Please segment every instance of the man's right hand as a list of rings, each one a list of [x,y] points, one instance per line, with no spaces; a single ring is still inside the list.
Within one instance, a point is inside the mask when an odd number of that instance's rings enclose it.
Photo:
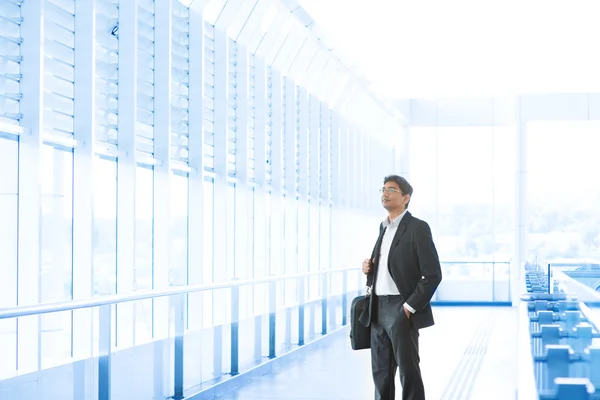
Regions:
[[[362,264],[362,270],[365,275],[369,274],[371,271],[371,270],[374,260],[365,259]]]

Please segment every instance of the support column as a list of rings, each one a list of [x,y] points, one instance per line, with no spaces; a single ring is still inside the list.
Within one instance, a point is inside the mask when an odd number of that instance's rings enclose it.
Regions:
[[[171,0],[155,2],[155,28],[154,89],[154,156],[157,161],[154,171],[153,247],[154,251],[153,284],[153,290],[168,288],[171,284],[172,275],[170,266],[171,228],[171,215],[170,196],[171,170],[170,166],[171,132],[172,64],[172,22],[173,8]],[[170,377],[173,366],[170,354],[170,346],[164,346],[162,342],[155,342],[154,353],[154,398],[164,398],[170,395]],[[153,336],[155,340],[167,339],[171,334],[170,327],[170,301],[175,300],[168,298],[153,299]],[[177,379],[181,380],[183,371],[179,369]]]
[[[235,217],[228,214],[228,204],[230,200],[228,194],[228,167],[227,163],[228,151],[228,83],[229,79],[227,75],[228,51],[229,42],[225,32],[214,28],[214,134],[213,138],[214,170],[214,235],[213,239],[214,253],[214,273],[213,278],[215,283],[221,283],[231,279],[234,275],[231,267],[233,255],[228,253],[228,239],[227,228],[229,224],[229,219]],[[213,373],[218,376],[229,367],[222,362],[229,359],[223,355],[223,327],[228,321],[230,297],[228,292],[221,290],[213,291],[213,323],[215,327],[213,341]]]
[[[154,156],[158,164],[154,168],[154,239],[153,244],[154,252],[153,289],[163,289],[170,286],[170,204],[170,189],[171,173],[170,169],[171,117],[171,102],[172,70],[171,66],[172,44],[172,8],[171,1],[160,1],[155,3],[155,50],[154,127]],[[155,339],[162,339],[168,337],[169,300],[165,299],[154,299],[154,316],[153,331]]]
[[[254,268],[252,276],[256,278],[267,276],[269,271],[268,258],[266,253],[268,236],[267,223],[266,194],[268,190],[266,180],[266,64],[263,61],[256,57],[254,59],[254,82],[255,86],[254,93],[254,116],[255,120],[254,129],[254,162],[255,172],[254,217],[255,221],[254,232],[255,238],[254,247]],[[266,311],[266,293],[262,290],[256,291],[255,304],[255,312]]]
[[[284,209],[284,233],[285,241],[282,246],[284,253],[284,274],[298,273],[298,204],[296,187],[297,179],[296,167],[297,111],[296,87],[293,81],[288,78],[284,78],[285,88],[283,95],[285,99],[284,113],[285,117],[284,123],[285,129],[281,132],[284,139],[283,156],[285,169],[284,186],[286,194]],[[289,280],[285,284],[285,304],[293,304],[297,298],[297,282]]]
[[[269,68],[271,72],[271,141],[271,186],[270,209],[270,275],[282,275],[285,273],[283,263],[283,253],[282,249],[284,232],[283,229],[283,208],[282,204],[283,198],[283,167],[282,144],[283,140],[282,119],[283,109],[282,86],[282,81],[281,74],[273,69]],[[278,299],[277,304],[279,304],[280,296],[282,292],[282,285],[278,283],[277,287]]]
[[[298,150],[299,157],[298,162],[298,228],[297,232],[298,240],[298,272],[305,272],[309,271],[310,258],[309,249],[310,238],[309,201],[309,162],[308,155],[310,154],[309,147],[309,104],[308,95],[306,89],[302,87],[297,87],[298,93],[298,98],[297,102],[299,123]],[[305,291],[308,285],[304,285]]]
[[[117,166],[117,249],[116,286],[113,290],[120,294],[128,293],[134,291],[135,233],[135,181],[136,173],[135,150],[135,138],[137,114],[138,16],[138,4],[135,0],[120,3],[119,12],[119,50],[118,87],[118,142],[119,154]],[[116,312],[112,318],[116,319],[115,331],[116,335],[114,346],[120,346],[127,347],[133,345],[135,332],[133,328],[133,304],[124,303],[116,306]]]
[[[511,275],[511,296],[513,306],[517,306],[519,302],[522,274],[522,270],[527,254],[527,120],[522,116],[521,109],[521,98],[517,97],[515,101],[514,127],[515,131],[515,148],[517,152],[516,163],[515,189],[514,232],[514,248],[513,259],[510,267]]]
[[[267,189],[266,178],[266,66],[264,61],[255,56],[251,55],[251,59],[254,66],[253,70],[254,76],[254,164],[255,174],[254,179],[255,183],[254,202],[254,268],[251,276],[257,278],[267,276],[269,271],[268,258],[266,253],[268,236],[267,223],[266,193]],[[266,320],[260,316],[268,312],[268,285],[258,285],[254,287],[253,311],[255,316],[255,345],[254,352],[255,360],[268,354],[268,345],[265,347],[265,339],[268,335],[263,327]]]
[[[74,131],[74,138],[79,144],[74,150],[73,175],[73,286],[73,300],[88,298],[92,296],[93,247],[92,235],[93,229],[93,178],[93,166],[95,135],[95,75],[96,68],[95,45],[95,2],[76,2],[75,25],[75,72]],[[73,358],[78,359],[90,358],[92,354],[92,309],[73,311]]]
[[[18,306],[32,305],[39,302],[41,289],[40,281],[41,277],[41,191],[40,149],[43,126],[43,102],[44,40],[44,26],[43,22],[44,0],[32,0],[22,3],[21,13],[23,18],[21,29],[23,41],[21,48],[22,57],[21,70],[22,76],[21,87],[22,93],[21,108],[23,115],[21,126],[31,134],[21,135],[19,144],[18,223]],[[17,327],[18,352],[17,367],[20,375],[38,370],[41,366],[40,341],[40,316],[18,318]]]
[[[189,100],[188,104],[189,112],[189,166],[192,170],[189,174],[188,213],[188,284],[193,285],[202,283],[205,269],[211,267],[204,265],[204,195],[204,110],[203,106],[204,94],[204,22],[202,16],[203,5],[196,1],[191,4],[189,14]],[[204,311],[204,292],[198,292],[188,295],[188,335],[193,335],[194,340],[203,340],[201,329],[203,325]],[[184,372],[186,382],[202,383],[203,366],[202,357],[187,356],[185,363]]]

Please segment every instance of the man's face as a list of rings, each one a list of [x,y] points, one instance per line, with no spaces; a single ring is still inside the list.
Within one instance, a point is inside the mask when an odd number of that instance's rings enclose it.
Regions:
[[[383,207],[389,211],[404,211],[408,202],[410,198],[410,195],[404,195],[398,186],[395,182],[390,181],[384,184],[381,198]]]

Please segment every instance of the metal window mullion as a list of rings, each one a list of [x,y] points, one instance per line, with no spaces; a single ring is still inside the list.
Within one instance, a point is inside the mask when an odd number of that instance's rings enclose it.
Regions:
[[[285,167],[285,186],[287,193],[296,198],[296,183],[297,179],[296,168],[296,121],[297,117],[296,86],[292,80],[288,78],[284,78],[286,81],[286,86],[285,117],[285,147],[284,151]]]
[[[267,99],[267,79],[266,66],[263,60],[256,59],[253,55],[255,60],[254,75],[254,85],[255,89],[254,94],[254,180],[258,186],[266,188],[266,166],[267,162],[266,155],[266,151],[267,147],[266,143]]]
[[[118,87],[118,146],[119,154],[117,166],[117,244],[116,293],[128,293],[135,290],[134,272],[135,258],[135,190],[136,184],[135,135],[138,110],[137,96],[138,92],[138,0],[131,0],[119,4],[119,32]],[[135,332],[133,328],[134,319],[133,304],[124,304],[116,306],[116,345],[126,347],[133,345]]]
[[[228,142],[227,138],[228,122],[227,114],[228,104],[228,76],[227,72],[228,52],[228,39],[224,32],[216,30],[213,26],[214,34],[214,74],[213,78],[214,92],[213,125],[214,129],[213,138],[213,155],[214,177],[213,186],[214,200],[213,249],[213,259],[217,262],[213,263],[213,282],[222,282],[227,280],[231,275],[232,254],[228,254],[228,219],[235,217],[228,213],[229,192],[227,170],[227,156]],[[216,326],[225,324],[228,319],[227,306],[230,297],[224,291],[213,292],[212,322]],[[216,351],[213,357],[213,372],[218,375],[223,372],[223,356]],[[215,343],[221,343],[223,339],[223,331],[218,329],[215,333]]]
[[[227,231],[228,219],[235,217],[228,214],[228,193],[227,164],[228,142],[227,138],[228,122],[227,114],[228,106],[228,76],[227,72],[228,54],[228,39],[224,32],[215,30],[214,47],[214,132],[213,140],[214,168],[215,175],[214,186],[214,259],[219,261],[213,267],[213,278],[216,283],[226,281],[233,271],[229,271],[232,255],[227,252],[229,246]],[[224,324],[227,319],[226,307],[228,300],[224,292],[214,292],[213,297],[213,324],[218,325]],[[221,354],[215,354],[214,363],[215,374],[220,374],[223,368]]]
[[[170,184],[171,180],[170,163],[170,151],[171,137],[170,133],[171,117],[171,98],[172,76],[171,59],[172,1],[155,2],[155,54],[160,55],[154,59],[155,66],[154,85],[154,154],[159,163],[154,169],[154,196],[153,219],[154,232],[153,239],[154,258],[153,277],[153,289],[162,289],[170,286],[169,248],[170,244]],[[169,332],[169,304],[167,300],[154,300],[154,312],[153,333],[155,339],[165,339]],[[157,385],[155,381],[155,398],[163,395],[162,385]]]
[[[362,212],[362,204],[363,181],[363,170],[362,166],[363,158],[363,154],[362,150],[363,148],[363,133],[361,129],[357,127],[354,138],[355,142],[354,149],[355,147],[355,165],[356,177],[355,181],[356,189],[355,198],[356,208],[358,212]]]
[[[341,145],[340,141],[341,131],[339,114],[332,110],[331,139],[331,198],[334,208],[340,207],[340,201],[341,197],[340,192],[341,183],[342,179],[342,175],[340,167],[341,163]]]
[[[21,63],[21,73],[28,78],[21,82],[21,91],[23,95],[20,108],[27,111],[20,121],[23,128],[29,130],[30,134],[20,136],[18,168],[19,168],[18,193],[18,295],[17,306],[33,305],[39,302],[41,293],[41,254],[41,195],[39,182],[41,182],[40,154],[44,112],[43,103],[44,71],[44,33],[43,28],[44,0],[33,0],[21,3],[21,14],[23,21],[21,28],[22,39],[21,52],[23,59]],[[21,375],[41,369],[41,317],[35,318],[18,318],[17,323],[17,369]]]
[[[286,206],[284,215],[285,221],[284,228],[285,246],[281,246],[284,250],[284,269],[285,273],[294,273],[298,271],[297,244],[298,246],[298,228],[297,224],[298,216],[298,205],[296,189],[297,174],[296,169],[296,125],[297,115],[296,86],[290,78],[285,78],[285,106],[284,110],[285,118],[285,127],[283,134],[285,139],[283,148],[285,170]],[[286,304],[294,303],[296,294],[295,290],[286,291]],[[290,289],[294,289],[293,285]]]
[[[329,115],[330,111],[325,103],[320,102],[319,108],[320,142],[320,190],[319,188],[320,194],[321,204],[329,204],[329,178],[330,156],[330,134]]]
[[[254,154],[254,178],[256,185],[255,189],[254,208],[255,229],[254,232],[256,238],[254,252],[255,256],[254,261],[254,277],[261,277],[268,275],[268,260],[266,256],[266,238],[267,234],[266,225],[267,216],[266,211],[266,195],[267,191],[266,176],[266,103],[267,99],[266,82],[266,66],[263,60],[259,59],[252,55],[251,57],[254,63],[255,105]],[[258,308],[258,310],[262,310],[261,306],[264,305],[265,293],[259,291],[255,294],[257,298],[254,303]]]
[[[363,184],[362,196],[363,206],[363,212],[369,212],[369,194],[373,193],[372,190],[372,185],[374,182],[374,177],[378,175],[376,171],[381,171],[385,160],[386,153],[381,153],[377,160],[373,160],[371,156],[373,149],[377,147],[376,139],[367,133],[363,137],[363,145],[362,149],[363,157]]]
[[[236,89],[236,113],[235,144],[236,148],[235,163],[237,183],[235,189],[235,243],[234,249],[235,255],[236,278],[243,279],[251,277],[253,264],[251,257],[253,252],[249,250],[249,236],[248,228],[251,224],[251,219],[247,215],[252,215],[253,211],[250,207],[251,192],[249,192],[248,175],[248,149],[249,145],[248,118],[248,94],[249,60],[248,52],[243,47],[236,45],[235,85]],[[251,296],[252,287],[249,291],[241,292],[240,310],[239,317],[244,318],[251,313],[250,303],[245,296]]]
[[[271,72],[271,156],[271,201],[270,205],[271,219],[270,237],[271,243],[271,264],[270,268],[271,274],[279,275],[284,273],[282,253],[283,235],[283,219],[282,198],[284,190],[282,186],[283,170],[283,154],[282,150],[283,138],[282,124],[283,112],[283,96],[282,79],[279,71],[270,68]]]
[[[283,171],[283,156],[282,152],[283,134],[282,129],[283,107],[282,78],[278,71],[271,69],[271,164],[271,184],[273,193],[281,194],[283,191],[282,183]]]
[[[331,268],[331,250],[330,246],[331,232],[331,218],[329,198],[329,176],[330,154],[330,139],[329,110],[326,103],[320,101],[318,106],[319,110],[319,142],[320,156],[319,169],[320,173],[319,190],[319,230],[320,234],[319,247],[319,259],[320,269],[326,269]],[[327,296],[330,289],[325,284],[320,295]],[[333,314],[329,314],[329,318],[333,319]],[[325,331],[327,326],[321,328]],[[323,324],[327,323],[324,318]]]
[[[358,183],[359,179],[357,162],[358,158],[358,153],[356,143],[357,129],[351,124],[349,124],[348,130],[346,154],[348,155],[348,179],[347,183],[349,184],[348,197],[348,207],[354,212],[357,207],[357,202],[356,200],[359,186]]]
[[[204,194],[203,190],[204,180],[204,81],[204,48],[205,34],[200,2],[193,2],[190,7],[189,14],[189,49],[200,49],[189,53],[189,77],[188,102],[189,116],[188,163],[192,171],[189,175],[188,206],[188,265],[195,266],[188,271],[188,284],[196,284],[203,283],[203,270],[210,267],[204,263],[203,226]],[[195,295],[190,295],[188,301],[188,325],[190,330],[201,329],[203,324],[203,293]]]
[[[96,118],[96,54],[95,50],[96,10],[95,2],[76,2],[75,27],[77,34],[75,38],[75,82],[74,93],[76,101],[74,103],[74,140],[88,145],[74,147],[73,164],[73,221],[77,221],[73,226],[73,276],[72,299],[81,299],[93,297],[93,264],[91,254],[93,254],[93,180],[89,178],[94,175],[93,167]],[[93,310],[81,310],[74,312],[73,325],[73,358],[84,359],[92,356],[93,330]],[[82,397],[85,393],[75,393],[75,397]]]
[[[364,131],[360,130],[359,129],[357,137],[357,143],[356,147],[358,160],[357,163],[358,175],[357,173],[358,180],[357,184],[358,188],[357,198],[358,208],[360,212],[364,212],[365,201],[365,182],[366,178],[365,165],[365,150],[367,146],[367,139]]]
[[[309,161],[308,157],[309,153],[309,102],[307,93],[305,87],[298,87],[299,95],[298,108],[299,106],[299,142],[298,146],[299,158],[298,162],[299,176],[299,192],[300,198],[306,201],[308,200],[309,188]]]
[[[309,176],[309,195],[312,201],[318,202],[319,196],[319,175],[320,171],[319,168],[320,164],[319,155],[319,123],[320,119],[319,114],[319,101],[312,93],[309,97]]]
[[[237,54],[236,85],[236,116],[237,120],[236,127],[236,175],[242,183],[248,182],[248,170],[249,162],[248,158],[249,136],[248,126],[250,117],[249,112],[248,101],[249,95],[248,91],[249,73],[249,55],[245,49],[238,47]]]

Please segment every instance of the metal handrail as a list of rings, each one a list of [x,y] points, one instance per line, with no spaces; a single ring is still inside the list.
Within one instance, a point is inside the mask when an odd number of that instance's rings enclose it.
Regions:
[[[344,268],[323,270],[280,276],[273,276],[269,277],[245,280],[236,280],[219,283],[188,285],[155,290],[149,290],[125,294],[105,296],[80,300],[74,300],[62,302],[13,307],[9,308],[0,308],[0,320],[4,319],[29,316],[103,306],[135,301],[171,296],[204,291],[222,289],[259,284],[282,281],[349,271],[360,271],[359,268],[353,267],[351,268]]]
[[[440,261],[441,264],[509,264],[512,262],[508,261]]]

